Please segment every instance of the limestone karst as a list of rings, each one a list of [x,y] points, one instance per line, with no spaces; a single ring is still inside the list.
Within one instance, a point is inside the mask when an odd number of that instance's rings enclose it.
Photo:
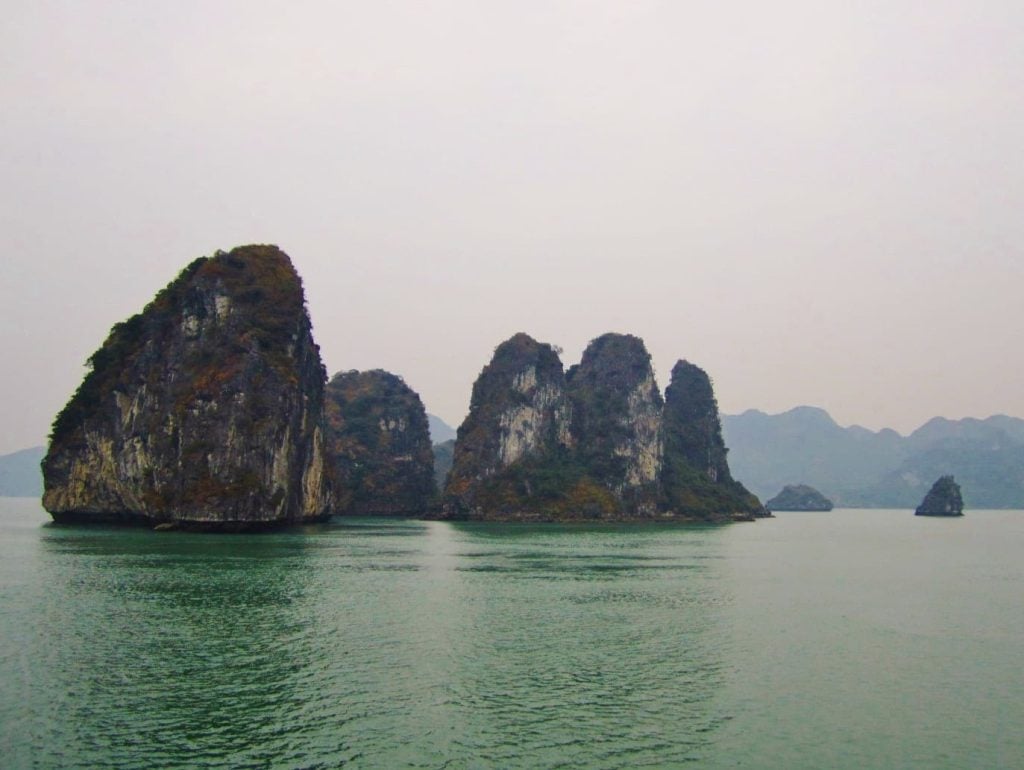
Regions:
[[[808,485],[799,484],[797,485],[787,485],[774,497],[765,503],[766,508],[772,511],[831,511],[834,503],[816,489]]]
[[[963,501],[960,487],[955,481],[953,475],[945,475],[938,478],[915,511],[915,515],[934,516],[963,516]]]
[[[703,369],[685,360],[679,360],[672,369],[670,382],[666,390],[662,431],[664,438],[664,459],[661,473],[662,505],[667,510],[697,518],[720,518],[724,510],[738,517],[763,517],[768,513],[757,497],[732,477],[727,460],[727,449],[723,440],[718,407],[710,378]]]
[[[421,399],[399,376],[380,370],[340,372],[331,378],[326,390],[327,451],[338,481],[336,513],[357,515],[418,515],[426,512],[435,493],[433,457],[427,418]]]
[[[759,501],[730,476],[710,381],[700,369],[682,361],[677,365],[666,403],[657,387],[649,355],[641,339],[631,335],[609,333],[592,340],[579,363],[565,372],[554,348],[520,333],[500,345],[475,383],[469,414],[458,432],[453,463],[444,494],[444,515],[453,518],[540,520],[588,520],[677,519],[721,521],[766,515]]]
[[[323,407],[325,373],[311,331],[301,280],[287,255],[275,246],[251,245],[194,260],[138,314],[114,326],[105,342],[89,359],[91,370],[54,422],[48,452],[44,460],[44,507],[59,521],[97,521],[232,530],[297,523],[325,518],[331,509],[333,488],[325,461]]]

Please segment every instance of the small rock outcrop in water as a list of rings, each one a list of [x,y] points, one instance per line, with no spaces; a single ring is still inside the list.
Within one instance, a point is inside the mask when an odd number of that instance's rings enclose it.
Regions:
[[[831,511],[834,503],[818,491],[809,485],[786,485],[775,497],[765,503],[765,507],[772,511]]]
[[[915,511],[915,515],[940,516],[958,516],[963,515],[963,502],[960,488],[951,475],[947,475],[939,478],[934,484],[921,503]]]
[[[59,521],[129,523],[208,529],[241,530],[318,520],[329,514],[333,492],[324,452],[323,398],[325,374],[305,307],[302,284],[287,255],[276,247],[258,245],[195,260],[140,313],[114,326],[104,345],[90,357],[91,370],[55,421],[45,461],[43,506]]]
[[[381,370],[351,371],[336,374],[327,385],[326,404],[328,454],[335,468],[338,484],[336,513],[359,515],[412,515],[426,512],[435,491],[433,475],[433,457],[427,418],[421,398],[400,377]]]
[[[475,384],[469,414],[459,431],[444,497],[444,514],[451,518],[538,520],[623,520],[659,518],[719,521],[767,515],[758,500],[730,477],[711,384],[701,369],[680,361],[665,404],[656,384],[649,354],[639,337],[608,333],[591,342],[579,363],[565,374],[555,349],[520,333],[499,346]]]
[[[702,519],[720,518],[725,511],[737,518],[757,518],[770,516],[769,512],[752,493],[732,477],[727,460],[727,449],[723,440],[719,412],[711,381],[704,369],[681,359],[673,368],[670,383],[666,390],[663,432],[664,436],[664,464],[661,476],[664,497],[663,504],[668,510]]]

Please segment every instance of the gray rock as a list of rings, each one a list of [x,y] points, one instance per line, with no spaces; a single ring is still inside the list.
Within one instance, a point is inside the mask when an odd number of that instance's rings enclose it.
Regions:
[[[54,423],[48,454],[43,461],[44,507],[59,521],[156,525],[173,522],[188,529],[243,530],[320,520],[330,512],[333,489],[324,451],[323,389],[326,378],[305,308],[301,281],[287,255],[274,246],[248,246],[194,261],[139,314],[115,326],[103,346],[90,358],[91,370]]]

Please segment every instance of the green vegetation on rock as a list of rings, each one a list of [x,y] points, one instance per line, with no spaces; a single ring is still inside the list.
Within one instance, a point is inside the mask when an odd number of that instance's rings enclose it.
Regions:
[[[520,333],[496,348],[494,357],[475,382],[469,416],[460,428],[444,496],[444,514],[452,518],[543,520],[610,520],[679,518],[688,520],[721,521],[765,515],[759,501],[730,476],[710,382],[701,370],[681,361],[666,404],[658,391],[648,353],[639,337],[608,333],[591,342],[579,363],[564,374],[555,349]]]
[[[727,460],[727,450],[723,439],[717,403],[710,378],[702,368],[681,359],[673,368],[670,383],[666,390],[663,428],[664,442],[664,462],[661,475],[664,507],[676,513],[709,520],[733,516],[761,517],[767,514],[759,499],[731,476]]]
[[[335,469],[338,482],[337,513],[359,515],[413,515],[426,513],[435,493],[433,459],[426,414],[420,397],[399,376],[380,370],[364,371],[349,371],[336,374],[328,384],[326,405],[328,454]]]
[[[253,245],[193,261],[138,314],[114,326],[104,344],[89,359],[90,370],[73,396],[54,421],[48,453],[44,461],[44,505],[56,518],[156,524],[169,523],[209,528],[244,528],[317,519],[326,516],[333,491],[323,464],[323,391],[325,376],[304,303],[302,284],[287,255],[274,246]]]

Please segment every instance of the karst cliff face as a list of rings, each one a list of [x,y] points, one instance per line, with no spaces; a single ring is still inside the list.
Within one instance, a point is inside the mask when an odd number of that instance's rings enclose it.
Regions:
[[[723,520],[732,517],[762,517],[770,515],[757,498],[731,476],[727,461],[727,452],[722,435],[719,412],[711,381],[702,368],[681,359],[673,368],[670,383],[666,390],[663,428],[664,442],[664,462],[661,478],[664,508],[679,514],[707,520]]]
[[[566,393],[562,364],[553,348],[524,334],[517,334],[497,347],[491,361],[484,369],[473,386],[469,415],[459,429],[446,490],[447,505],[450,511],[481,513],[518,508],[522,492],[518,487],[515,470],[549,462],[553,456],[565,451],[573,444],[570,432],[571,409]]]
[[[960,487],[950,474],[939,478],[933,485],[921,503],[915,511],[915,515],[930,516],[962,516],[964,505]]]
[[[573,434],[576,439],[581,460],[590,476],[609,489],[632,510],[653,513],[656,502],[656,485],[662,466],[662,421],[663,401],[655,379],[650,357],[642,340],[635,336],[609,333],[593,340],[583,353],[581,363],[568,371],[567,379],[573,410]]]
[[[323,404],[325,374],[305,307],[301,281],[286,254],[274,246],[248,246],[194,261],[139,314],[114,327],[105,343],[90,359],[91,371],[54,423],[48,454],[43,462],[45,508],[58,520],[177,525],[211,529],[245,529],[315,520],[329,514],[334,486],[325,461]]]
[[[336,374],[327,385],[326,403],[328,456],[335,470],[338,483],[336,513],[354,515],[419,515],[427,511],[435,492],[433,457],[427,418],[421,398],[400,377],[381,370],[351,371]]]
[[[711,382],[701,369],[680,361],[664,402],[657,386],[649,355],[641,339],[628,334],[606,334],[591,342],[579,363],[563,375],[562,365],[552,347],[520,334],[500,345],[474,385],[470,414],[460,428],[444,497],[444,514],[453,518],[540,520],[613,520],[647,518],[678,518],[706,521],[723,521],[766,514],[757,499],[730,477]]]

